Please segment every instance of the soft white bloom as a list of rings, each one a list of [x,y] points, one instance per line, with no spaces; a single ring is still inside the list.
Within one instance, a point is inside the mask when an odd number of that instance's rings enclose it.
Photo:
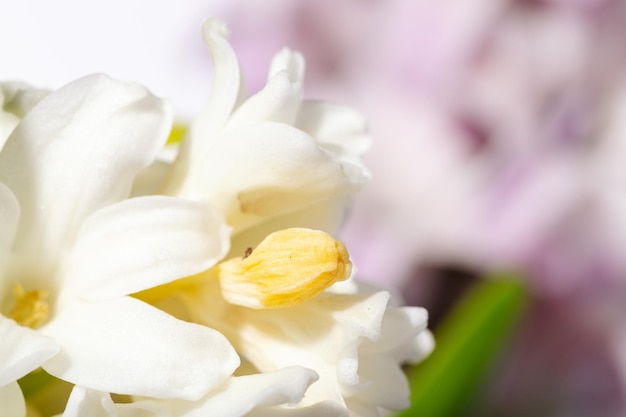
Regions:
[[[214,330],[174,318],[128,295],[209,268],[228,251],[228,226],[206,205],[171,197],[152,196],[127,199],[136,174],[152,162],[165,141],[171,125],[171,108],[138,85],[123,83],[98,75],[82,78],[45,97],[26,113],[12,132],[0,154],[0,232],[0,395],[12,397],[14,415],[23,415],[23,400],[14,396],[19,391],[14,381],[40,366],[54,376],[91,389],[152,397],[197,399],[224,382],[240,362],[228,341]]]
[[[220,22],[208,20],[203,27],[203,34],[214,61],[212,89],[208,105],[192,124],[184,141],[179,155],[165,181],[164,193],[200,200],[208,200],[223,212],[228,223],[236,233],[273,217],[301,210],[320,202],[332,200],[357,190],[367,181],[368,174],[358,158],[370,145],[363,117],[350,109],[321,102],[302,100],[302,79],[304,75],[304,61],[300,54],[284,50],[277,55],[270,69],[268,84],[261,92],[246,100],[237,59],[226,39],[226,30]]]
[[[408,386],[400,365],[421,360],[433,347],[432,335],[426,330],[427,314],[422,308],[401,308],[393,304],[388,293],[368,290],[350,281],[327,287],[350,276],[351,267],[344,246],[302,226],[334,232],[343,217],[348,196],[366,182],[368,175],[359,158],[370,144],[363,118],[352,110],[329,104],[302,100],[303,58],[298,54],[283,49],[272,62],[267,87],[245,101],[237,59],[225,38],[225,28],[211,19],[204,25],[204,35],[215,63],[212,95],[206,110],[194,121],[171,170],[165,165],[153,166],[150,178],[155,189],[159,180],[165,193],[211,203],[217,206],[233,229],[232,246],[229,259],[218,266],[184,281],[139,295],[172,313],[220,331],[226,336],[251,368],[239,372],[259,379],[291,369],[298,373],[314,371],[319,380],[311,385],[303,399],[294,407],[281,406],[270,415],[343,416],[378,416],[381,409],[395,410],[408,406]],[[202,415],[203,401],[188,405],[192,411],[173,415]],[[257,407],[250,415],[266,415]],[[163,407],[171,409],[171,402],[157,402]],[[263,394],[273,396],[274,389]]]
[[[48,94],[48,91],[32,87],[20,82],[8,82],[4,83],[0,83],[0,150],[10,134],[25,114],[44,97]]]
[[[100,416],[105,417],[131,417],[140,415],[154,417],[201,417],[208,416],[231,417],[245,417],[284,416],[287,410],[276,406],[285,403],[294,404],[301,400],[307,387],[317,378],[314,372],[300,367],[290,367],[279,371],[262,374],[239,376],[230,378],[213,392],[197,401],[143,399],[132,403],[114,404],[108,394],[75,386],[62,417]],[[327,417],[341,416],[343,410],[330,402],[325,402],[302,408],[295,412],[289,410],[289,416],[314,417],[312,416]]]
[[[426,331],[427,315],[425,310],[417,307],[410,308],[391,305],[389,293],[369,291],[351,282],[343,283],[301,303],[290,307],[257,310],[231,304],[224,300],[218,280],[207,279],[202,285],[178,293],[191,314],[192,320],[219,330],[231,341],[239,353],[259,371],[268,372],[291,366],[303,366],[315,370],[320,379],[308,389],[300,407],[331,400],[349,410],[351,416],[378,416],[379,407],[394,410],[407,408],[409,391],[405,376],[399,364],[418,362],[431,351],[433,346],[432,336]]]

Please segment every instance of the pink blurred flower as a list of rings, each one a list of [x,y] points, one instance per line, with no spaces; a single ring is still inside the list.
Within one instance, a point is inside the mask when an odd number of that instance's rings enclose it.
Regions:
[[[530,279],[538,304],[529,317],[520,347],[537,342],[536,335],[551,335],[558,346],[530,353],[537,366],[569,344],[590,336],[594,341],[568,355],[568,387],[605,378],[609,392],[626,389],[626,372],[618,373],[615,363],[625,363],[621,304],[626,285],[626,258],[621,253],[626,244],[626,174],[622,162],[626,156],[626,50],[626,3],[614,0],[502,0],[461,2],[426,0],[365,1],[349,0],[341,2],[280,2],[276,9],[248,13],[243,2],[233,9],[234,26],[254,23],[233,42],[243,54],[244,72],[255,73],[258,60],[269,61],[265,51],[277,49],[273,35],[291,39],[291,48],[300,49],[316,66],[309,68],[313,81],[307,85],[309,95],[321,94],[355,104],[369,114],[376,143],[366,159],[374,174],[371,186],[358,198],[343,233],[362,278],[393,287],[429,292],[432,282],[415,277],[415,271],[432,266],[458,265],[477,274],[500,269],[520,269]],[[527,382],[514,360],[502,365],[501,378],[513,374]],[[600,394],[575,398],[581,411],[599,402]],[[607,415],[623,406],[623,400],[614,395],[604,401]],[[576,415],[558,398],[559,415]],[[563,397],[574,398],[581,390],[564,388]],[[525,373],[526,378],[537,377],[539,371]],[[523,351],[509,357],[521,359]]]

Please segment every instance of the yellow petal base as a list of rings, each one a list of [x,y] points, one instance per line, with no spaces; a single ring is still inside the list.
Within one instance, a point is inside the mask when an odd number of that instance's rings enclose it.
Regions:
[[[42,325],[48,317],[49,310],[47,301],[48,293],[41,290],[25,291],[23,287],[18,283],[14,287],[15,301],[15,305],[8,316],[24,327],[36,328]]]

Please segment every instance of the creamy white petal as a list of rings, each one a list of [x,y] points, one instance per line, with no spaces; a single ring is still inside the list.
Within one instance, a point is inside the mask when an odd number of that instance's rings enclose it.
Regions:
[[[417,363],[431,354],[435,347],[435,340],[433,334],[428,330],[424,330],[412,339],[404,344],[397,347],[388,353],[395,358],[397,363],[402,364],[412,364]]]
[[[172,412],[168,404],[162,403],[169,400],[153,401],[155,400],[145,400],[132,403],[122,404],[116,404],[117,417],[179,417],[172,413]]]
[[[161,398],[180,398],[196,400],[223,382],[239,364],[239,358],[227,340],[219,333],[206,327],[181,321],[138,300],[128,297],[122,297],[114,300],[71,305],[57,314],[52,322],[39,330],[55,338],[61,346],[61,352],[43,365],[44,369],[53,375],[73,383],[101,391]]]
[[[0,150],[4,146],[5,142],[18,124],[20,120],[18,117],[11,113],[5,112],[0,108]]]
[[[408,343],[420,333],[426,329],[428,321],[428,314],[425,309],[418,307],[405,307],[401,308],[391,308],[386,311],[382,323],[382,336],[373,342],[367,340],[361,348],[364,351],[374,353],[386,352]]]
[[[203,156],[210,152],[212,144],[234,110],[245,95],[245,91],[239,66],[236,55],[227,40],[228,32],[225,24],[215,19],[211,18],[204,23],[202,30],[203,38],[209,49],[213,62],[213,71],[210,96],[208,103],[191,125],[189,131],[181,145],[180,151],[172,167],[172,171],[165,187],[165,194],[178,194],[181,187],[186,187],[185,183],[189,180],[189,171],[200,169],[204,161]]]
[[[114,404],[109,394],[79,386],[75,386],[72,391],[68,400],[65,410],[61,417],[118,417]]]
[[[332,235],[336,232],[345,219],[350,202],[350,199],[346,197],[341,197],[317,203],[304,209],[280,216],[273,217],[232,237],[231,250],[226,259],[236,256],[241,256],[249,247],[254,248],[266,237],[270,234],[278,230],[282,230],[295,227],[306,228],[324,231]]]
[[[305,63],[304,58],[301,53],[292,51],[288,48],[284,48],[273,57],[268,73],[268,82],[279,73],[287,71],[290,79],[297,82],[302,83],[304,79],[305,71]]]
[[[224,384],[203,398],[194,402],[178,400],[144,400],[129,404],[118,404],[117,409],[124,412],[119,415],[135,415],[133,412],[149,410],[156,415],[169,415],[177,417],[203,417],[207,416],[234,417],[253,416],[257,415],[256,410],[270,410],[279,413],[281,409],[275,406],[286,405],[294,405],[301,400],[310,384],[317,380],[316,373],[308,369],[295,366],[263,374],[254,374],[229,378]],[[315,411],[338,409],[334,406],[329,404],[324,407],[316,407]],[[311,416],[320,414],[304,413],[294,412],[294,416]],[[277,415],[292,415],[290,411],[288,414],[281,413]],[[261,411],[261,415],[267,415]]]
[[[247,417],[348,417],[348,411],[346,407],[332,401],[322,401],[309,406],[293,408],[281,407],[260,407],[245,416]]]
[[[237,417],[244,416],[257,407],[262,406],[273,406],[283,404],[295,404],[300,401],[309,385],[317,379],[317,375],[311,370],[299,367],[290,367],[269,373],[249,375],[231,378],[222,386],[197,404],[191,405],[184,405],[175,411],[174,415],[183,417],[202,417],[206,416]]]
[[[381,407],[391,410],[399,410],[409,406],[409,386],[406,376],[401,368],[394,358],[386,355],[364,355],[359,358],[359,372],[360,384],[359,389],[356,395],[364,401],[371,404],[372,408]]]
[[[0,83],[0,94],[2,97],[2,109],[13,114],[20,119],[24,117],[30,110],[46,96],[50,93],[48,90],[35,87],[22,82],[10,81]]]
[[[263,123],[233,130],[221,137],[205,160],[202,173],[183,195],[192,198],[207,198],[216,203],[226,215],[227,221],[237,231],[274,216],[296,211],[323,200],[347,194],[361,187],[367,179],[367,175],[359,166],[335,159],[332,154],[318,147],[314,139],[300,130],[284,124],[274,123]]]
[[[210,286],[206,286],[201,293],[205,300],[197,302],[189,300],[188,304],[197,321],[220,330],[234,343],[238,351],[258,369],[264,372],[296,365],[305,366],[318,372],[320,380],[308,389],[304,405],[310,405],[318,401],[330,400],[343,403],[343,392],[348,388],[360,384],[358,348],[364,340],[377,340],[380,336],[382,318],[390,295],[385,292],[363,295],[336,294],[325,292],[296,306],[282,309],[264,310],[253,310],[231,306],[220,307],[219,297]]]
[[[40,366],[59,351],[59,347],[54,340],[31,329],[19,325],[14,321],[5,317],[0,315],[0,364],[0,386],[17,380]]]
[[[11,247],[13,243],[17,229],[20,211],[19,205],[15,197],[9,188],[0,182],[0,213],[3,213],[0,217],[0,256],[3,256]]]
[[[134,181],[131,193],[131,197],[160,194],[169,175],[171,170],[171,163],[164,161],[158,160],[138,173],[138,174]]]
[[[87,299],[104,299],[136,292],[204,271],[223,258],[229,248],[230,228],[226,226],[220,214],[209,205],[171,197],[159,196],[147,196],[126,200],[100,210],[86,220],[80,231],[68,262],[68,269],[65,273],[66,283]]]
[[[0,180],[12,189],[20,203],[22,216],[17,241],[18,250],[30,253],[39,258],[52,257],[64,249],[63,245],[71,241],[79,226],[88,215],[100,208],[125,198],[129,193],[132,182],[138,171],[152,162],[156,153],[167,138],[171,124],[172,112],[168,104],[153,96],[144,88],[135,84],[116,81],[100,74],[80,79],[48,95],[27,114],[10,136],[0,155]]]
[[[209,49],[213,62],[213,72],[209,102],[203,110],[192,127],[192,140],[210,141],[210,135],[222,128],[238,104],[245,95],[238,60],[227,39],[228,31],[224,23],[210,17],[203,25],[202,30],[203,38]]]
[[[0,386],[0,405],[2,408],[1,415],[4,417],[26,417],[26,406],[21,389],[17,382],[12,382],[5,385]]]
[[[27,112],[44,97],[48,94],[48,91],[33,87],[21,82],[4,82],[0,84],[0,150],[5,142],[14,129]]]
[[[285,49],[279,53],[275,59],[276,65],[275,72],[271,77],[267,84],[261,91],[244,102],[234,113],[229,120],[225,131],[234,128],[261,122],[277,122],[291,124],[295,122],[301,102],[304,65],[304,60],[301,54]]]
[[[367,120],[364,115],[349,107],[327,102],[306,100],[301,105],[297,121],[295,126],[316,138],[320,145],[341,155],[355,157],[363,155],[369,149],[372,140],[368,130]]]

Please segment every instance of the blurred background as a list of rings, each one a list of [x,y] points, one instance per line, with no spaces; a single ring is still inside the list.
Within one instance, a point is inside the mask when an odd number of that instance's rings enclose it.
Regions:
[[[183,124],[201,109],[210,88],[211,62],[200,35],[200,24],[211,14],[227,22],[251,93],[263,87],[270,59],[283,45],[302,51],[307,61],[305,96],[348,103],[368,116],[375,141],[366,159],[374,175],[371,183],[355,200],[353,210],[341,233],[358,269],[358,278],[382,286],[429,310],[438,345],[435,354],[420,366],[408,370],[413,386],[413,407],[402,416],[518,416],[617,417],[626,415],[626,113],[626,2],[619,0],[279,0],[268,2],[240,0],[169,2],[111,0],[99,3],[64,0],[44,2],[0,0],[0,80],[18,79],[51,90],[88,73],[99,72],[142,83],[158,95],[171,99]]]

